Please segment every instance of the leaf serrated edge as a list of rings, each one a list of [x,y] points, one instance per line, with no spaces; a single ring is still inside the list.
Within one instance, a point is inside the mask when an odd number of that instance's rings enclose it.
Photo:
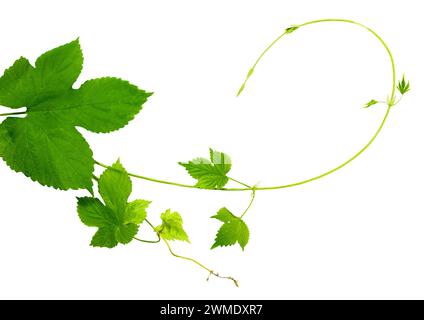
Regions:
[[[78,187],[60,187],[46,184],[34,179],[34,178],[22,171],[18,171],[18,170],[12,167],[8,160],[4,159],[0,154],[0,156],[10,169],[16,173],[21,174],[22,174],[34,182],[39,184],[45,187],[53,188],[53,189],[62,191],[75,190],[83,190],[83,189],[87,190],[91,193],[93,186],[93,182],[91,178],[91,184],[88,186],[82,187],[84,186]],[[95,162],[93,157],[94,155],[89,144],[83,135],[77,130],[76,129],[77,132],[87,144],[90,152],[90,164],[92,169],[90,174],[94,174],[94,170]]]
[[[146,91],[131,83],[127,80],[117,77],[99,77],[101,78],[96,78],[87,80],[83,83],[81,85],[77,90],[79,90],[86,84],[92,81],[101,80],[118,80],[126,84],[133,89],[136,89],[139,93],[140,94],[141,93],[145,96],[141,99],[143,100],[137,108],[136,112],[133,114],[131,114],[127,121],[120,127],[112,130],[105,131],[93,130],[89,129],[91,130],[85,129],[87,130],[94,133],[99,134],[106,134],[120,130],[126,127],[140,112],[143,108],[145,103],[147,102],[149,97],[150,97],[155,93]],[[86,129],[81,126],[75,125],[75,127]]]

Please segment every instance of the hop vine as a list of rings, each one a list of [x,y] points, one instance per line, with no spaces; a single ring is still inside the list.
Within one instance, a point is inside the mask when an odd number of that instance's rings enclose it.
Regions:
[[[211,218],[222,223],[211,243],[211,249],[237,245],[244,251],[251,235],[245,216],[252,207],[258,192],[293,187],[315,181],[339,170],[361,155],[374,141],[380,133],[389,115],[391,108],[398,104],[410,89],[410,83],[404,76],[398,81],[393,56],[388,46],[374,30],[355,21],[343,19],[321,19],[287,27],[259,56],[248,72],[236,95],[242,94],[259,63],[270,49],[285,37],[297,33],[306,26],[327,22],[347,23],[359,27],[372,34],[385,49],[389,59],[392,76],[392,85],[386,99],[371,99],[362,107],[369,108],[378,104],[386,105],[386,111],[375,133],[365,145],[351,157],[336,167],[308,179],[286,184],[271,186],[252,185],[230,175],[232,164],[230,156],[223,152],[210,149],[208,157],[198,157],[188,161],[179,163],[195,181],[191,184],[163,180],[129,172],[119,160],[110,166],[94,159],[91,147],[77,128],[82,128],[95,133],[107,133],[124,127],[137,115],[152,94],[122,79],[110,77],[88,80],[78,88],[73,87],[83,68],[83,53],[78,39],[44,53],[32,64],[24,57],[19,58],[0,78],[0,105],[16,111],[0,114],[3,120],[0,124],[0,156],[11,169],[21,173],[42,185],[63,190],[87,189],[88,195],[76,199],[76,210],[82,223],[88,227],[95,228],[90,246],[104,248],[113,248],[119,245],[126,245],[134,241],[147,244],[164,243],[172,256],[192,263],[205,270],[209,280],[211,276],[229,280],[238,287],[239,283],[233,276],[224,276],[195,259],[175,253],[170,244],[174,241],[190,242],[189,233],[185,230],[182,215],[167,207],[161,212],[149,212],[150,200],[132,198],[132,178],[187,188],[226,192],[250,192],[250,200],[244,210],[237,212],[224,207],[217,210]],[[139,234],[139,228],[143,223],[151,229],[151,235]],[[94,175],[95,166],[103,168],[103,173],[98,177]]]

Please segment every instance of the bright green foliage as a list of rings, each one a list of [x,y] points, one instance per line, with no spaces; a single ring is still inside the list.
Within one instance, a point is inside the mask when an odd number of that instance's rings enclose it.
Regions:
[[[130,178],[121,164],[119,160],[110,168],[105,170],[98,180],[99,192],[104,202],[103,204],[99,199],[91,197],[78,198],[78,204],[77,211],[82,222],[89,227],[96,227],[99,229],[92,238],[91,245],[95,247],[102,247],[113,248],[119,243],[126,244],[130,242],[138,232],[139,225],[146,219],[146,209],[151,202],[144,200],[136,200],[128,203],[128,198],[132,190],[132,186]]]
[[[406,82],[405,77],[405,75],[403,75],[402,80],[398,82],[397,88],[399,92],[403,95],[410,90],[410,81]]]
[[[379,102],[373,99],[369,101],[369,102],[364,105],[364,108],[368,108],[372,106],[373,105],[378,104]]]
[[[162,213],[161,216],[162,224],[156,227],[155,229],[163,239],[170,240],[178,240],[183,241],[190,242],[188,236],[183,228],[183,222],[182,218],[179,213],[173,212],[169,209]]]
[[[81,127],[94,132],[109,132],[125,126],[140,110],[142,105],[150,95],[125,81],[115,78],[103,78],[86,81],[79,89],[71,88],[82,70],[83,58],[78,39],[74,41],[45,53],[37,59],[34,68],[25,57],[18,60],[0,77],[0,105],[12,108],[27,107],[26,118],[8,117],[0,126],[0,155],[13,170],[20,172],[43,185],[50,186],[61,189],[91,189],[94,163],[89,145],[75,127]]]
[[[231,168],[231,160],[229,156],[224,153],[216,151],[210,149],[210,159],[202,158],[197,158],[186,163],[178,163],[185,168],[192,177],[198,180],[196,186],[200,188],[209,189],[222,189],[227,183],[229,179],[227,175]]]
[[[109,77],[86,81],[79,89],[71,88],[81,73],[83,65],[83,56],[78,39],[67,44],[47,52],[40,56],[33,67],[26,58],[20,57],[0,78],[0,105],[14,109],[26,107],[26,112],[5,113],[0,116],[8,116],[26,113],[24,118],[9,117],[0,124],[0,155],[11,168],[42,184],[62,189],[88,189],[94,196],[78,198],[77,211],[82,222],[87,226],[98,228],[91,241],[91,246],[112,248],[120,244],[127,244],[135,238],[141,224],[145,221],[159,237],[157,241],[137,239],[142,242],[155,243],[161,240],[177,240],[189,242],[189,238],[183,227],[183,221],[179,213],[168,210],[161,214],[162,223],[155,228],[146,218],[146,210],[151,202],[144,200],[127,201],[132,191],[132,184],[129,175],[125,170],[119,160],[111,167],[95,162],[106,169],[98,180],[98,189],[101,199],[95,198],[92,189],[94,162],[91,149],[76,127],[83,128],[95,133],[106,133],[123,127],[140,111],[150,94],[123,80]],[[363,153],[378,136],[385,123],[391,107],[399,102],[395,96],[396,74],[392,54],[384,41],[372,30],[354,21],[342,19],[323,19],[290,26],[263,51],[250,69],[238,92],[241,94],[259,62],[271,48],[286,34],[290,34],[300,27],[321,22],[343,22],[356,25],[366,29],[379,39],[390,57],[393,77],[392,91],[387,98],[388,109],[382,122],[370,141],[351,158],[340,165],[320,175],[291,184],[263,187],[250,186],[227,176],[232,166],[230,157],[224,153],[209,149],[209,158],[197,158],[186,163],[180,163],[197,182],[195,186],[130,174],[141,179],[175,186],[222,190],[230,179],[244,188],[228,188],[227,191],[252,191],[251,201],[245,211],[238,218],[224,206],[212,217],[222,223],[211,249],[239,244],[243,251],[249,241],[249,230],[243,218],[250,208],[255,198],[256,191],[288,188],[315,181],[339,170]],[[171,254],[176,257],[193,262],[217,277],[232,280],[238,287],[238,283],[234,278],[222,276],[194,259],[174,253],[169,243],[165,241]],[[411,89],[404,75],[397,85],[398,91],[403,95]],[[383,101],[371,99],[363,108],[368,108]]]
[[[249,240],[249,230],[246,224],[241,218],[237,217],[231,213],[228,209],[224,207],[219,210],[217,214],[211,217],[221,221],[223,224],[216,234],[215,243],[212,245],[211,250],[219,246],[230,246],[235,244],[238,242],[243,251]]]

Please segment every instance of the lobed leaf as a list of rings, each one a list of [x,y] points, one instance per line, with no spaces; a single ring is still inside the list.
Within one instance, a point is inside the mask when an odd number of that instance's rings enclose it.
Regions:
[[[188,236],[183,227],[183,222],[182,218],[178,212],[173,212],[169,209],[162,213],[161,216],[162,224],[156,227],[155,230],[159,233],[161,237],[167,240],[178,240],[183,241],[190,242]]]
[[[92,197],[88,197],[78,198],[77,210],[80,220],[86,225],[90,227],[97,227],[98,229],[91,241],[91,246],[98,247],[114,248],[118,243],[125,244],[131,242],[138,232],[139,226],[146,218],[146,209],[151,202],[144,200],[134,200],[128,204],[128,198],[131,193],[131,180],[119,160],[110,168],[106,169],[99,179],[99,192],[104,202],[103,204],[99,199]]]
[[[76,130],[76,126],[95,132],[109,132],[124,127],[138,112],[151,94],[139,89],[125,81],[115,78],[103,78],[86,81],[78,90],[71,87],[79,76],[83,65],[83,56],[78,39],[69,43],[44,53],[37,59],[34,68],[25,57],[18,59],[4,74],[0,79],[0,105],[12,108],[27,107],[27,116],[23,118],[9,118],[0,124],[0,155],[13,170],[20,172],[43,185],[50,186],[64,190],[85,188],[91,191],[94,162],[91,149],[80,133]]]
[[[212,249],[221,246],[230,246],[239,243],[239,244],[243,251],[248,242],[250,233],[248,228],[244,221],[240,218],[232,214],[228,209],[224,207],[219,210],[216,215],[211,217],[215,219],[219,220],[224,223],[218,231],[216,235],[215,241],[211,248]]]
[[[179,164],[185,168],[191,177],[198,180],[196,184],[197,187],[207,189],[216,189],[214,188],[222,189],[227,183],[229,179],[226,174],[231,170],[231,158],[224,153],[216,151],[209,149],[210,156],[210,160],[203,158],[197,158],[190,161],[186,163],[180,162]]]
[[[141,224],[145,219],[147,215],[146,208],[147,210],[147,208],[151,202],[150,201],[142,200],[138,199],[140,200],[135,200],[127,204],[124,219],[124,223],[128,223]]]

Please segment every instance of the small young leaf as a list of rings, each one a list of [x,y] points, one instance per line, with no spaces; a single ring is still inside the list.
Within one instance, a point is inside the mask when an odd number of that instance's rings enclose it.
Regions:
[[[285,30],[287,34],[289,34],[293,32],[299,28],[299,26],[293,25],[289,27]]]
[[[399,92],[403,95],[410,90],[410,81],[406,82],[405,77],[405,75],[403,75],[402,80],[398,82],[397,88]]]
[[[231,168],[231,160],[229,156],[224,153],[216,151],[210,149],[210,160],[203,158],[197,158],[186,163],[179,162],[179,164],[184,167],[193,178],[198,180],[196,186],[200,188],[208,189],[223,188],[227,183],[229,179],[227,175]]]
[[[167,240],[178,240],[183,241],[190,242],[188,236],[183,228],[183,221],[179,213],[173,212],[169,209],[161,214],[162,224],[156,227],[155,230],[159,233],[161,237]]]
[[[216,215],[211,217],[219,220],[224,223],[218,231],[216,235],[215,241],[211,248],[213,249],[219,246],[230,246],[238,243],[243,251],[249,240],[249,230],[247,226],[244,221],[240,218],[233,215],[228,209],[224,207],[219,210]]]
[[[83,64],[83,56],[78,39],[45,53],[37,59],[34,67],[24,58],[18,59],[0,78],[0,105],[12,108],[27,107],[27,116],[23,118],[9,118],[0,124],[0,133],[5,139],[0,144],[0,155],[13,170],[20,172],[41,184],[65,190],[70,189],[92,189],[92,176],[94,169],[94,162],[89,145],[74,126],[78,126],[94,132],[109,132],[125,126],[138,112],[151,94],[139,89],[125,81],[114,78],[104,78],[87,81],[78,89],[73,89],[72,86],[81,72]]]
[[[363,108],[368,108],[373,105],[378,104],[379,102],[373,99],[369,101],[369,102],[365,104]]]
[[[124,218],[124,223],[128,223],[141,224],[145,219],[147,214],[146,211],[147,208],[151,202],[150,201],[142,200],[136,200],[127,204],[126,210]]]
[[[99,247],[114,248],[118,243],[125,244],[130,242],[138,232],[139,226],[146,218],[146,209],[151,202],[144,200],[136,200],[128,203],[128,198],[131,193],[131,180],[119,160],[110,168],[106,169],[99,179],[99,191],[104,201],[104,205],[99,199],[92,197],[88,197],[78,198],[78,203],[77,210],[81,221],[87,226],[99,228],[92,240],[91,245],[95,247]]]

